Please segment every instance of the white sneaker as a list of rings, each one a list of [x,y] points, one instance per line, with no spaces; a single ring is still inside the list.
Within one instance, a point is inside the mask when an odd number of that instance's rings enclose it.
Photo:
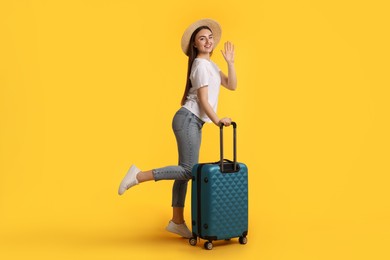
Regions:
[[[139,172],[142,172],[134,165],[132,165],[128,171],[126,175],[121,182],[118,190],[118,194],[121,195],[128,189],[136,185],[139,183],[136,177]]]
[[[188,228],[185,223],[181,224],[176,224],[172,221],[169,221],[169,223],[167,227],[166,226],[166,230],[172,233],[178,234],[179,235],[185,238],[190,238],[192,237],[192,233]]]

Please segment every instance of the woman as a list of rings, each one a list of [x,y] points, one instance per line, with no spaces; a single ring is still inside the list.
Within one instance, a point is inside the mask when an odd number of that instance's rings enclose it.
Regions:
[[[186,225],[184,219],[184,204],[186,195],[188,179],[191,179],[191,171],[193,166],[198,163],[199,154],[201,139],[202,129],[204,122],[212,122],[219,127],[220,123],[228,127],[231,123],[231,118],[225,117],[221,118],[216,114],[220,84],[230,90],[235,90],[237,83],[234,65],[234,46],[229,42],[224,43],[224,51],[220,51],[228,64],[228,76],[219,70],[218,66],[210,60],[212,54],[221,37],[221,27],[217,22],[211,19],[203,19],[194,23],[187,28],[182,37],[181,44],[182,50],[188,57],[188,66],[187,81],[184,94],[181,103],[182,107],[177,111],[173,119],[172,126],[177,142],[178,147],[179,161],[178,166],[170,166],[146,171],[142,171],[134,165],[131,166],[128,172],[120,184],[118,192],[121,196],[127,189],[146,181],[175,180],[173,187],[172,196],[173,217],[166,228],[167,231],[174,233],[186,238],[190,238],[193,235]]]

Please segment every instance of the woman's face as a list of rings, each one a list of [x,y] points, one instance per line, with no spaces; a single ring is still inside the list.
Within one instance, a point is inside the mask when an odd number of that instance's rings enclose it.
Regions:
[[[206,53],[210,54],[212,51],[214,46],[214,42],[213,35],[211,31],[207,29],[202,29],[196,34],[195,39],[194,45],[197,49],[200,54],[206,54]]]

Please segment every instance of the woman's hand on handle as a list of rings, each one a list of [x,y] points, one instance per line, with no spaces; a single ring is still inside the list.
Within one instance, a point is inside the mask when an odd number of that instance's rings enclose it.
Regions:
[[[221,119],[220,119],[218,123],[218,127],[221,123],[225,126],[230,126],[232,121],[232,119],[230,118],[225,117]]]

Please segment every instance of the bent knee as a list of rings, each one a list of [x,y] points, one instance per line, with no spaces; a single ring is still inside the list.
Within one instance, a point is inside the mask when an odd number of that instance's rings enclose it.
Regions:
[[[185,176],[186,180],[188,180],[192,179],[192,167],[186,167],[184,168],[185,170]]]

